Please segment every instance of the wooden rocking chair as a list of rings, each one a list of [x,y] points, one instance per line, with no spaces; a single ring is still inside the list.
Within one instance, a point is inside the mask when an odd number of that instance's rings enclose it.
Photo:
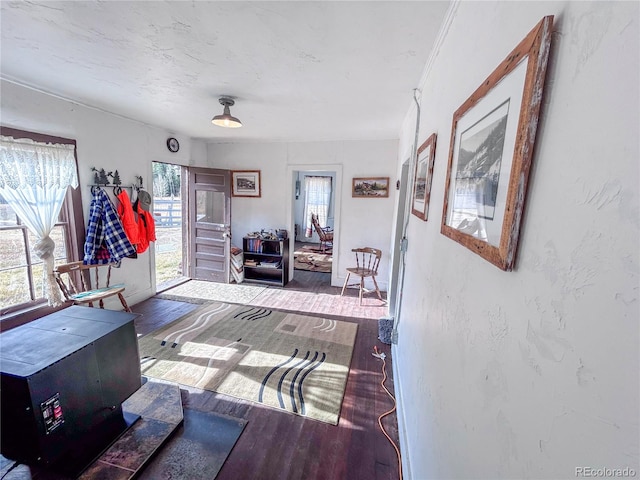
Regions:
[[[104,309],[104,299],[117,295],[125,311],[131,312],[122,293],[125,289],[124,285],[120,285],[110,286],[110,277],[112,264],[102,265],[86,265],[81,261],[58,265],[54,270],[54,277],[66,300],[78,305],[88,304],[89,307],[93,307],[93,302],[98,302],[100,308]],[[99,269],[107,268],[106,283],[104,287],[100,287]],[[95,281],[95,288],[90,288],[90,281],[86,277],[92,270],[96,273],[94,275]],[[76,286],[77,278],[80,278],[81,289]]]
[[[325,253],[327,247],[333,247],[333,230],[329,227],[321,227],[319,223],[318,218],[315,213],[312,213],[311,216],[312,223],[319,237],[320,241],[320,249],[322,253]]]

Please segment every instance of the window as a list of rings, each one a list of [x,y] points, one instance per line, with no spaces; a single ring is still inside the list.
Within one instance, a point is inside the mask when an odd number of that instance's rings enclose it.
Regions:
[[[313,227],[311,221],[311,213],[316,214],[320,225],[326,227],[329,215],[329,211],[332,189],[332,177],[322,176],[305,176],[305,202],[304,206],[305,230],[305,236],[309,238],[313,236]]]
[[[0,312],[5,313],[5,310],[36,302],[44,302],[43,262],[32,253],[35,242],[34,236],[23,224],[7,203],[0,196]],[[56,244],[54,255],[56,264],[71,261],[71,256],[68,250],[70,232],[68,223],[62,213],[50,236]]]
[[[43,261],[32,251],[37,238],[24,224],[5,199],[0,196],[0,318],[4,319],[28,307],[47,306],[44,298]],[[50,235],[56,244],[54,254],[56,264],[81,259],[81,249],[84,242],[84,227],[80,189],[68,189],[58,220]],[[75,141],[1,127],[1,135],[26,138],[39,142],[62,143],[75,145]]]

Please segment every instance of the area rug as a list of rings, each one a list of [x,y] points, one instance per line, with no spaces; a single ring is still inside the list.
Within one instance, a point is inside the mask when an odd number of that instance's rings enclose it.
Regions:
[[[229,395],[256,402],[292,413],[336,425],[338,421],[358,325],[353,323],[270,310],[266,308],[232,305],[220,302],[213,302],[202,306],[159,330],[139,339],[142,374],[149,376]]]
[[[330,273],[332,268],[332,254],[331,250],[326,251],[329,253],[322,253],[319,249],[304,245],[294,251],[294,269]]]
[[[158,298],[170,300],[175,300],[192,303],[204,303],[212,301],[242,304],[246,304],[252,300],[266,289],[266,287],[260,286],[229,284],[195,280],[191,280],[187,282],[170,289],[155,296]]]
[[[137,478],[150,480],[171,479],[214,479],[220,470],[243,430],[247,422],[244,420],[218,414],[185,409],[183,427],[179,429],[159,453]]]

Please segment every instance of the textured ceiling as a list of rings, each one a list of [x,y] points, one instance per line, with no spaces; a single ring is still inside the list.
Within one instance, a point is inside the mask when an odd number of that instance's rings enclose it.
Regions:
[[[1,76],[5,79],[168,130],[209,141],[305,141],[385,139],[396,138],[447,9],[448,2],[420,1],[328,1],[316,2],[172,1],[166,2],[144,1],[11,2],[1,1]],[[230,112],[245,124],[241,129],[225,129],[211,125],[211,116],[223,113],[218,97],[231,95],[237,102]]]

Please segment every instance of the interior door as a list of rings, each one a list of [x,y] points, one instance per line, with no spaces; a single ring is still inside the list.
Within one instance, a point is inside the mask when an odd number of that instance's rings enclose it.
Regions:
[[[190,256],[190,274],[193,279],[213,281],[225,283],[229,282],[231,204],[230,199],[230,172],[226,170],[199,168],[189,168],[189,180]]]

